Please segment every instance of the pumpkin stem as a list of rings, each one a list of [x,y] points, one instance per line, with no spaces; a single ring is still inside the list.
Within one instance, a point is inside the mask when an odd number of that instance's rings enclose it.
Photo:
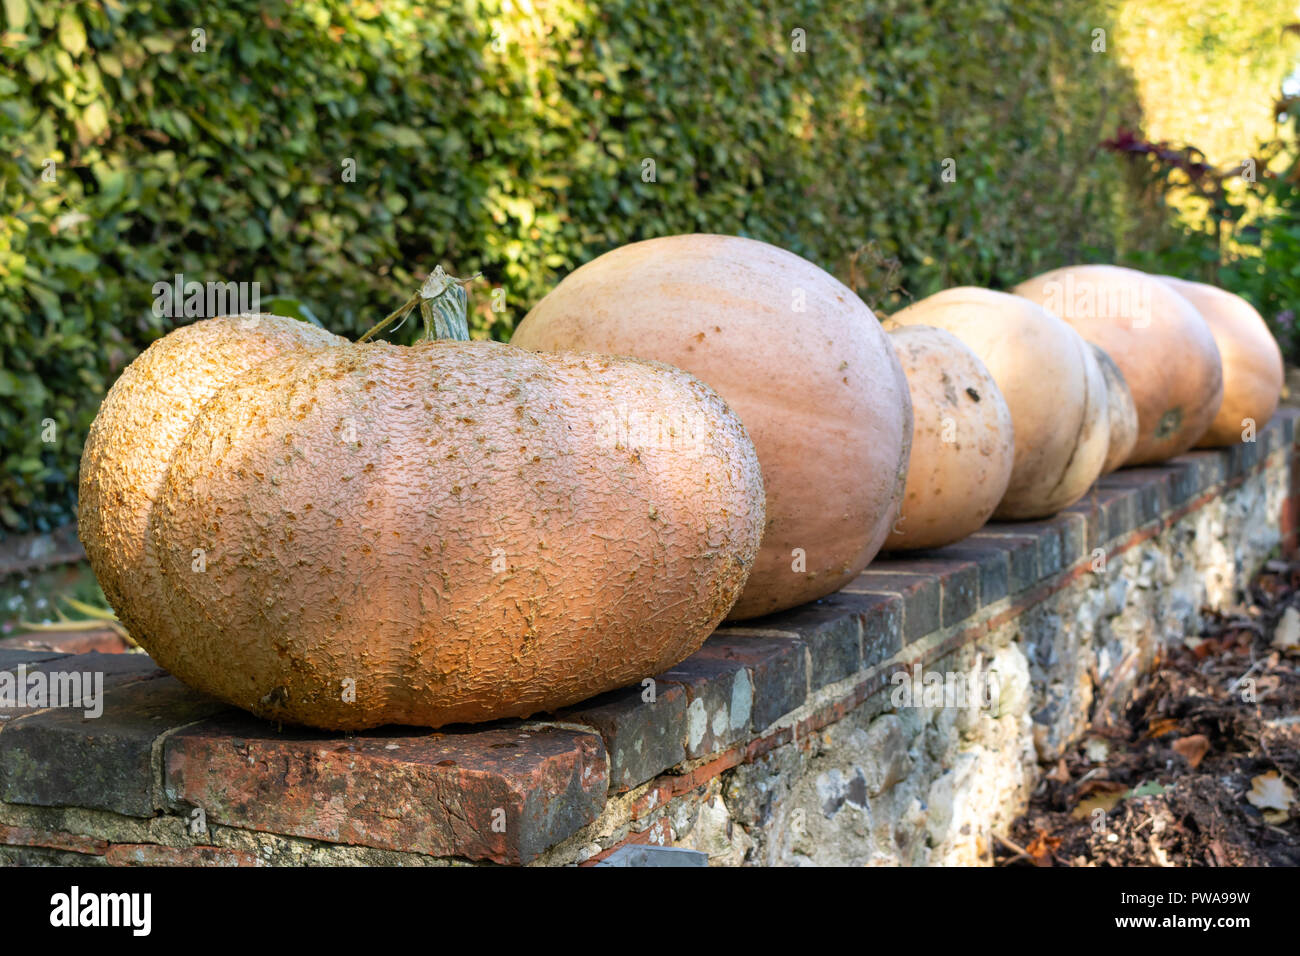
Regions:
[[[462,280],[449,276],[439,264],[426,279],[420,289],[401,306],[361,336],[357,341],[365,342],[400,319],[404,321],[407,315],[418,305],[425,325],[425,340],[469,341],[467,314],[468,296],[465,285],[478,275]]]

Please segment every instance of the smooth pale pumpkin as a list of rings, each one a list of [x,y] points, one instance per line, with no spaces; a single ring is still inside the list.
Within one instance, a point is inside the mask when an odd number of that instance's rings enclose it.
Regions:
[[[1107,387],[1109,432],[1108,450],[1101,474],[1108,474],[1121,467],[1132,452],[1138,437],[1138,420],[1136,406],[1122,372],[1106,352],[1096,344],[1088,343],[1103,373]]]
[[[391,723],[431,726],[530,714],[559,707],[659,672],[695,651],[733,605],[759,546],[764,500],[757,457],[741,423],[716,394],[681,370],[634,360],[569,355],[541,356],[500,344],[444,341],[409,347],[345,344],[285,352],[246,369],[193,408],[188,429],[164,431],[138,415],[103,422],[94,433],[85,483],[98,485],[125,460],[158,459],[166,475],[144,517],[158,574],[143,572],[119,595],[129,619],[149,622],[139,641],[162,666],[201,691],[268,718],[327,729],[360,729]],[[132,392],[165,387],[194,356],[169,345],[123,373]],[[82,534],[96,571],[122,560],[117,543],[89,532]],[[626,415],[649,409],[671,434],[647,433]],[[101,492],[98,508],[121,507]]]
[[[884,543],[896,518],[906,476],[912,417],[907,385],[896,356],[873,313],[851,290],[811,263],[787,251],[750,239],[717,235],[682,235],[639,242],[610,251],[570,274],[527,315],[515,333],[511,344],[544,351],[582,350],[655,359],[688,370],[712,386],[741,417],[758,450],[767,496],[767,524],[760,553],[732,619],[748,618],[784,609],[831,593],[856,577]]]
[[[954,335],[938,328],[918,325],[893,327],[889,333],[908,381],[914,414],[913,442],[900,518],[885,545],[891,551],[940,547],[962,539],[986,523],[1002,499],[1012,476],[1015,443],[1011,414],[991,374],[975,354]]]
[[[1139,434],[1133,450],[1125,460],[1126,465],[1159,462],[1187,451],[1204,434],[1222,403],[1223,383],[1219,352],[1207,322],[1190,302],[1161,280],[1131,269],[1101,264],[1056,269],[1020,284],[1012,291],[1038,303],[1073,326],[1084,338],[1104,349],[1122,371],[1138,410]]]
[[[902,325],[930,325],[950,331],[978,356],[995,381],[1009,409],[1015,433],[1014,463],[1006,491],[994,514],[1001,519],[1027,519],[1051,515],[1081,498],[1101,473],[1109,440],[1107,393],[1103,374],[1088,346],[1072,328],[1029,301],[1011,294],[962,286],[938,293],[897,312],[891,319]]]
[[[1276,412],[1284,382],[1284,367],[1281,351],[1263,318],[1244,298],[1211,285],[1168,277],[1161,278],[1193,305],[1207,322],[1219,351],[1223,370],[1223,399],[1211,424],[1197,442],[1196,447],[1221,447],[1241,442],[1247,428],[1261,429]]]

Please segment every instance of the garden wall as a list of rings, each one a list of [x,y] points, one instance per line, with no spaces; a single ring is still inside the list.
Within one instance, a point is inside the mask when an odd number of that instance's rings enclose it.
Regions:
[[[645,685],[604,695],[554,716],[439,732],[382,730],[349,736],[284,730],[207,700],[160,672],[144,654],[53,653],[46,637],[9,639],[0,651],[0,670],[102,674],[105,690],[101,717],[71,709],[5,708],[0,729],[0,862],[72,864],[597,863],[630,843],[702,850],[713,864],[887,863],[912,865],[986,862],[995,832],[1021,811],[1044,763],[1052,763],[1097,719],[1116,710],[1165,642],[1196,634],[1200,609],[1227,606],[1270,552],[1295,549],[1300,490],[1293,410],[1284,409],[1255,442],[1108,476],[1086,499],[1049,521],[992,525],[956,546],[904,559],[879,560],[843,592],[791,612],[717,631],[697,654]],[[978,699],[903,697],[896,673],[917,667],[945,678],[950,696],[969,687]]]

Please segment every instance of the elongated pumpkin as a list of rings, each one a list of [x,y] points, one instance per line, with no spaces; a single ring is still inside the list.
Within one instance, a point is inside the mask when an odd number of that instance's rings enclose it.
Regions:
[[[1015,447],[1012,417],[995,380],[977,356],[957,337],[942,329],[919,325],[891,327],[889,334],[909,384],[914,416],[913,440],[901,514],[885,547],[893,551],[943,547],[967,536],[986,524],[1003,497],[1011,479]]]
[[[1269,421],[1277,409],[1284,380],[1284,368],[1281,350],[1262,317],[1244,298],[1210,285],[1162,276],[1164,281],[1193,305],[1207,322],[1220,354],[1223,371],[1223,399],[1212,422],[1196,443],[1197,448],[1221,447],[1241,442],[1246,435],[1255,433]]]
[[[139,640],[162,666],[201,691],[270,719],[328,729],[360,729],[391,723],[431,726],[525,715],[560,707],[659,672],[692,653],[726,614],[742,588],[762,534],[763,494],[757,457],[740,421],[712,390],[678,369],[636,360],[573,355],[543,356],[489,342],[431,341],[407,348],[380,343],[331,345],[287,352],[250,366],[200,404],[180,438],[164,440],[146,422],[98,433],[93,459],[105,470],[145,449],[165,460],[165,477],[146,518],[157,570],[121,596],[134,618],[150,622]],[[178,363],[151,359],[124,372],[140,390],[163,384]],[[456,338],[467,337],[452,284],[430,298]],[[113,560],[114,543],[82,532],[96,570]],[[642,428],[635,416],[647,414],[662,430]],[[148,619],[133,612],[149,605],[162,610]]]
[[[1219,352],[1209,326],[1194,306],[1161,280],[1132,269],[1105,265],[1085,265],[1052,270],[1018,285],[1013,291],[1038,303],[1073,326],[1084,338],[1104,349],[1122,371],[1138,410],[1139,436],[1125,463],[1133,465],[1163,461],[1189,450],[1208,428],[1222,403],[1223,383]]]
[[[1107,387],[1109,434],[1108,448],[1102,474],[1108,474],[1121,467],[1132,452],[1137,440],[1139,428],[1136,405],[1122,372],[1105,350],[1094,344],[1088,343],[1103,373]]]
[[[831,593],[856,577],[884,543],[896,518],[906,476],[912,417],[907,385],[896,356],[873,313],[851,290],[811,263],[787,251],[754,240],[720,235],[680,235],[635,243],[604,254],[570,274],[525,317],[511,341],[515,346],[550,351],[581,350],[654,359],[688,370],[713,387],[742,418],[757,448],[767,493],[767,521],[762,548],[746,588],[730,616],[748,618],[784,609]]]
[[[931,325],[953,333],[980,358],[999,388],[1010,411],[1016,437],[1011,478],[994,517],[1014,520],[1048,516],[1082,498],[1101,472],[1109,441],[1108,408],[1104,377],[1091,350],[1075,331],[1040,307],[1020,297],[978,288],[960,287],[939,292],[896,313],[891,319],[902,325]]]

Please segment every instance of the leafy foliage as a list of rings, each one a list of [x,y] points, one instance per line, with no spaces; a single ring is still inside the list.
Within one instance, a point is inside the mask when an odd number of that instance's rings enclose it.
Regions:
[[[247,0],[150,2],[3,0],[0,80],[0,440],[8,465],[0,480],[0,529],[44,528],[71,517],[80,444],[108,385],[135,354],[174,323],[153,313],[151,288],[178,273],[196,281],[258,281],[266,304],[345,333],[359,333],[400,304],[438,262],[457,275],[484,274],[473,296],[472,334],[505,338],[519,316],[568,271],[615,245],[663,234],[704,231],[744,234],[785,246],[846,277],[853,254],[869,243],[881,261],[897,262],[902,287],[916,297],[959,282],[1002,287],[1041,267],[1089,257],[1115,258],[1132,230],[1130,193],[1119,160],[1095,144],[1137,105],[1130,71],[1092,47],[1095,30],[1113,28],[1112,0],[881,0],[868,4],[649,0],[423,3],[413,0]],[[872,304],[892,310],[906,295],[867,275]]]

